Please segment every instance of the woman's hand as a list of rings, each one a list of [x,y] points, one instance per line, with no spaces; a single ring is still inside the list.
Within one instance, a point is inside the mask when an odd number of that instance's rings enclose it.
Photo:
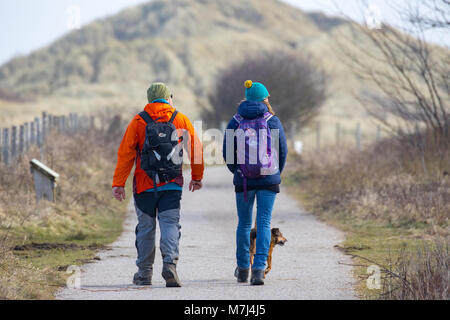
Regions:
[[[189,189],[189,191],[195,192],[195,191],[199,190],[203,187],[202,182],[203,181],[199,181],[193,180],[190,182]]]
[[[121,202],[126,199],[126,196],[124,187],[113,187],[112,191],[113,195],[114,198]]]

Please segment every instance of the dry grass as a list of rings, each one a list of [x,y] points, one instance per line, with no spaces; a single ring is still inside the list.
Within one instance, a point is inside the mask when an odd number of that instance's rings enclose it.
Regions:
[[[42,151],[34,148],[27,154],[15,160],[15,164],[9,167],[0,165],[0,299],[49,299],[63,283],[65,267],[72,264],[79,264],[92,257],[96,248],[111,242],[120,234],[124,208],[111,200],[110,185],[114,168],[115,149],[117,145],[117,138],[121,133],[120,125],[117,130],[110,131],[110,135],[106,135],[104,131],[95,129],[72,136],[61,135],[55,132],[48,137],[48,141]],[[57,190],[56,203],[36,202],[32,178],[29,167],[29,160],[36,157],[61,175]],[[13,250],[18,245],[29,245],[26,250]],[[35,246],[36,243],[52,244],[44,248]],[[101,119],[107,123],[111,119]]]
[[[10,300],[17,299],[52,299],[52,292],[57,285],[55,279],[57,277],[55,273],[49,270],[43,271],[37,268],[23,260],[15,256],[11,251],[2,249],[0,252],[0,299],[6,299]]]
[[[414,251],[403,250],[397,258],[395,262],[391,263],[384,271],[382,298],[392,300],[450,300],[450,263],[449,242],[437,241],[431,245],[424,243]]]
[[[409,143],[407,139],[401,140],[393,139],[377,143],[361,153],[355,150],[340,152],[333,150],[326,150],[321,153],[309,154],[293,164],[294,178],[298,178],[306,188],[316,210],[324,212],[335,212],[346,211],[352,218],[377,221],[388,223],[395,227],[424,227],[430,235],[449,236],[450,200],[450,151],[447,144],[443,142],[439,145],[429,142],[423,154]]]
[[[337,150],[329,149],[295,158],[290,163],[290,174],[288,179],[293,191],[302,201],[309,210],[317,214],[322,218],[347,232],[347,240],[339,247],[355,258],[355,273],[360,280],[359,291],[362,297],[380,298],[384,290],[369,293],[365,285],[367,273],[363,262],[369,261],[374,264],[392,266],[391,272],[397,273],[402,270],[400,278],[407,278],[412,283],[414,294],[398,293],[388,294],[389,290],[384,291],[384,296],[390,299],[399,298],[411,299],[436,298],[448,295],[448,269],[444,268],[448,261],[448,246],[433,245],[434,241],[444,238],[444,244],[449,239],[450,233],[449,219],[450,215],[450,152],[448,139],[439,140],[431,136],[421,138],[409,136],[402,139],[395,138],[379,142],[360,152],[353,150]],[[384,287],[395,288],[394,292],[403,292],[391,280],[391,284]],[[395,267],[390,261],[396,260]],[[416,141],[424,141],[420,146]],[[421,245],[424,240],[425,248]]]

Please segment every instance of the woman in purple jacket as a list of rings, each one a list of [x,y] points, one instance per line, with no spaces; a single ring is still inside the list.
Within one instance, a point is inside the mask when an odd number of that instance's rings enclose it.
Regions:
[[[255,198],[257,203],[256,223],[257,227],[256,252],[252,268],[251,285],[264,285],[264,274],[271,238],[271,223],[272,211],[276,195],[280,192],[281,174],[285,166],[288,149],[283,126],[273,110],[269,102],[269,92],[263,84],[247,80],[245,84],[246,99],[240,105],[237,113],[228,124],[223,146],[223,156],[229,169],[234,175],[234,180],[238,217],[239,221],[236,234],[237,248],[236,252],[237,264],[235,275],[239,282],[247,282],[250,268],[250,234],[252,226],[252,214]],[[239,134],[236,130],[253,126],[266,126],[273,139],[277,137],[278,141],[271,141],[271,145],[275,144],[279,147],[274,149],[269,148],[267,153],[271,153],[271,160],[277,163],[271,165],[272,170],[268,173],[263,173],[256,178],[249,174],[244,163],[248,163],[248,157],[238,162],[238,158],[250,148],[247,137],[246,143],[239,144]],[[261,136],[259,135],[257,144],[261,144]],[[258,152],[258,164],[261,156]]]

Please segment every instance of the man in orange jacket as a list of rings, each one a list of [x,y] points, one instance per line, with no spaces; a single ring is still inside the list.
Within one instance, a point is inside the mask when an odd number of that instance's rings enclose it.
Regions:
[[[141,167],[140,151],[142,151],[145,140],[147,123],[141,115],[136,115],[128,126],[118,151],[118,160],[113,181],[113,196],[120,201],[125,200],[125,183],[134,165],[136,165],[133,182],[133,188],[135,207],[138,218],[138,224],[136,228],[136,245],[138,256],[136,263],[139,271],[134,275],[133,283],[137,285],[151,285],[155,255],[155,243],[156,217],[158,217],[161,235],[160,246],[163,259],[163,270],[162,275],[166,282],[166,287],[180,287],[181,284],[176,272],[176,266],[178,259],[180,232],[180,205],[183,183],[183,177],[182,173],[172,181],[164,183],[156,183],[156,189],[153,181]],[[168,122],[172,119],[176,130],[187,132],[188,140],[184,141],[190,155],[192,180],[188,189],[193,192],[202,188],[202,183],[204,168],[202,145],[189,119],[181,113],[177,113],[173,105],[172,95],[168,87],[162,83],[153,83],[147,92],[149,102],[144,110],[155,122]]]

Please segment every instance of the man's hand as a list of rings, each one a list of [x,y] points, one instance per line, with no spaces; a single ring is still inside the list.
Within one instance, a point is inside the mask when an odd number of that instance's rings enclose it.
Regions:
[[[112,191],[113,195],[114,198],[121,202],[126,199],[125,191],[124,187],[113,187]]]
[[[200,190],[203,186],[202,181],[200,181],[192,180],[190,183],[189,187],[189,191],[196,192],[194,191]]]

